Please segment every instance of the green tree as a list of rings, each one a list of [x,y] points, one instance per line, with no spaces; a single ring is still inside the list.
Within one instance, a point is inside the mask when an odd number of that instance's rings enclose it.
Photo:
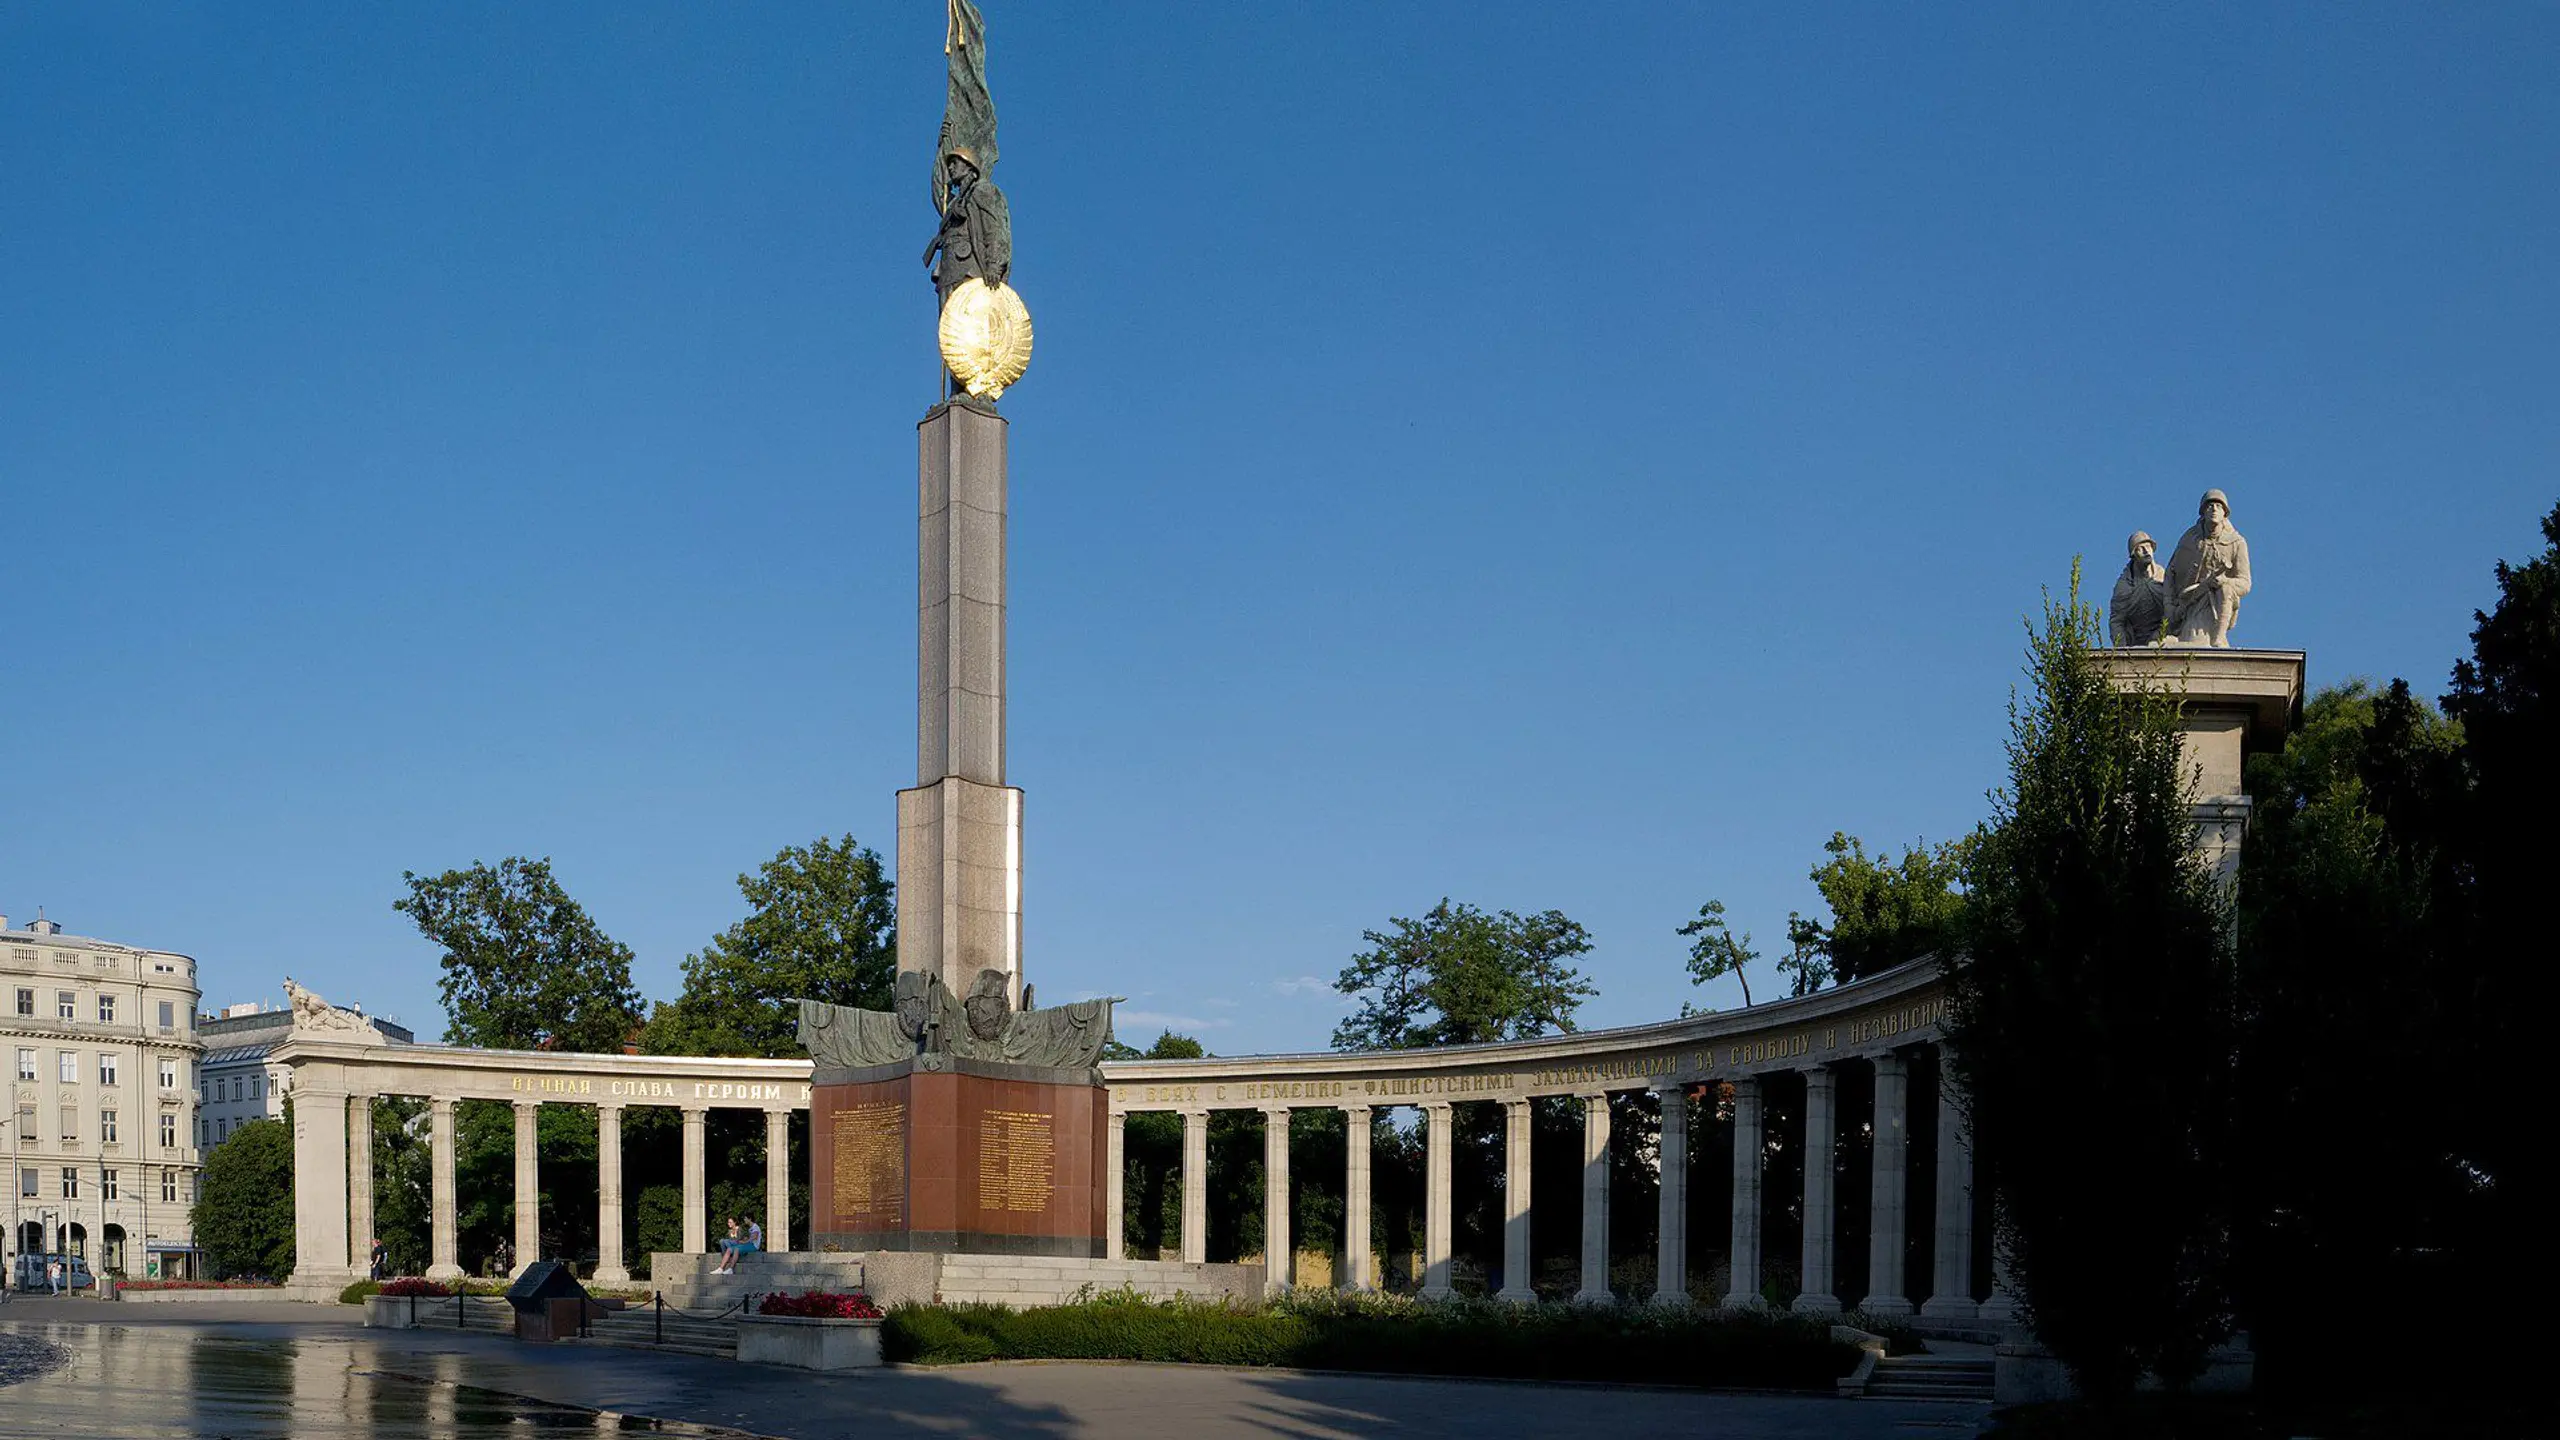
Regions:
[[[1423,919],[1393,918],[1390,932],[1367,931],[1363,938],[1373,949],[1354,957],[1335,982],[1338,991],[1357,1000],[1357,1009],[1336,1027],[1333,1045],[1342,1050],[1415,1048],[1527,1038],[1574,1030],[1573,1011],[1597,989],[1566,962],[1591,948],[1586,930],[1554,909],[1525,917],[1506,911],[1490,914],[1443,899]]]
[[[2067,601],[2047,600],[2042,627],[2030,626],[2027,694],[2011,702],[2010,776],[1965,860],[1970,892],[1963,955],[1949,958],[1950,1037],[1981,1166],[2003,1219],[2000,1238],[2036,1332],[2094,1397],[2124,1397],[2147,1368],[2176,1383],[2198,1374],[2207,1351],[2228,1332],[2228,1176],[2233,1036],[2229,927],[2220,889],[2195,852],[2172,696],[2120,694],[2089,656],[2102,637],[2097,613],[2081,599],[2076,564]]]
[[[409,893],[393,905],[443,950],[441,992],[452,1042],[479,1047],[617,1053],[638,1027],[641,999],[631,980],[632,951],[605,935],[553,876],[549,861],[509,857],[493,868],[481,863],[428,878],[404,871]]]
[[[1123,1144],[1125,1196],[1124,1240],[1132,1255],[1165,1258],[1177,1253],[1180,1219],[1180,1174],[1183,1121],[1178,1112],[1142,1111],[1127,1115]],[[1198,1059],[1208,1054],[1198,1040],[1167,1030],[1145,1052],[1114,1042],[1116,1059]]]
[[[431,1148],[428,1101],[419,1097],[386,1096],[373,1100],[374,1237],[353,1237],[361,1246],[367,1238],[379,1238],[384,1245],[387,1272],[392,1275],[421,1275],[429,1262],[431,1218]]]
[[[190,1212],[193,1233],[215,1277],[260,1276],[279,1281],[289,1277],[295,1262],[295,1217],[293,1143],[289,1126],[277,1120],[255,1119],[234,1130],[228,1140],[208,1152],[201,1175],[199,1195]]]
[[[1693,939],[1687,964],[1693,983],[1702,985],[1729,974],[1741,983],[1745,1007],[1753,1003],[1745,967],[1759,958],[1748,932],[1736,939],[1725,920],[1725,908],[1720,900],[1711,899],[1701,907],[1698,918],[1681,926],[1676,933]],[[1691,1013],[1685,1001],[1684,1014]]]
[[[1777,964],[1778,971],[1790,979],[1790,995],[1800,997],[1815,993],[1834,978],[1834,970],[1829,958],[1824,929],[1819,923],[1808,919],[1798,912],[1791,911],[1788,920],[1789,954]]]
[[[1829,925],[1806,921],[1800,933],[1792,916],[1789,934],[1800,950],[1818,951],[1832,979],[1845,984],[1948,949],[1960,932],[1964,903],[1962,888],[1965,842],[1950,842],[1931,847],[1924,841],[1906,848],[1898,861],[1868,855],[1859,839],[1837,831],[1823,849],[1829,858],[1810,872],[1833,916]]]
[[[650,1053],[779,1057],[799,1056],[796,1013],[783,1002],[796,997],[879,1011],[890,1008],[896,967],[894,890],[878,855],[847,836],[783,848],[754,874],[737,877],[750,912],[683,961],[684,985],[679,999],[656,1007],[643,1041]]]
[[[2468,1278],[2445,1263],[2476,1229],[2477,1159],[2444,1092],[2476,1095],[2473,997],[2479,976],[2461,868],[2442,846],[2452,812],[2463,802],[2462,731],[2413,697],[2404,681],[2379,691],[2360,680],[2315,694],[2281,753],[2251,757],[2247,784],[2256,806],[2240,878],[2238,1127],[2236,1274],[2243,1308],[2271,1378],[2325,1386],[2362,1380],[2328,1342],[2333,1317],[2379,1293],[2448,1295]],[[2435,1083],[2375,1083],[2374,1055],[2425,1056]]]
[[[2471,656],[2457,664],[2444,712],[2462,725],[2473,783],[2461,825],[2464,852],[2476,886],[2477,944],[2486,961],[2479,977],[2477,1042],[2489,1066],[2471,1097],[2467,1117],[2499,1240],[2513,1256],[2531,1253],[2555,1206],[2549,1145],[2532,1098],[2539,1092],[2540,1018],[2553,929],[2551,881],[2560,871],[2560,836],[2552,822],[2560,812],[2560,505],[2541,521],[2545,550],[2522,564],[2496,566],[2498,601],[2490,611],[2475,613]]]

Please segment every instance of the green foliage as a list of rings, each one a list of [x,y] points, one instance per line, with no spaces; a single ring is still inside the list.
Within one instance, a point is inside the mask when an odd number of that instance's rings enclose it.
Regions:
[[[216,1278],[253,1275],[279,1281],[290,1275],[295,1261],[295,1209],[292,1135],[286,1123],[264,1118],[252,1120],[233,1131],[229,1139],[206,1154],[199,1197],[191,1209],[192,1232]]]
[[[381,1282],[369,1279],[360,1279],[344,1287],[338,1296],[340,1303],[351,1304],[360,1304],[367,1298],[381,1292],[382,1286]]]
[[[404,871],[409,894],[393,904],[443,951],[440,989],[452,1043],[491,1048],[617,1053],[638,1027],[641,999],[631,980],[632,951],[605,935],[553,876],[549,861],[507,857],[495,869],[481,863],[428,878]]]
[[[783,1002],[797,997],[857,1008],[889,1009],[896,966],[894,890],[878,855],[847,836],[784,848],[755,875],[737,877],[750,913],[683,961],[684,987],[679,999],[657,1006],[644,1037],[644,1049],[659,1054],[798,1057],[797,1014]]]
[[[386,1271],[392,1275],[421,1275],[429,1262],[431,1218],[431,1143],[428,1101],[418,1097],[379,1097],[372,1102],[375,1237],[384,1243]],[[355,1237],[359,1245],[368,1237]]]
[[[1950,1038],[1965,1087],[1980,1173],[1996,1197],[2016,1280],[2037,1332],[2093,1396],[2123,1396],[2146,1369],[2178,1382],[2199,1372],[2207,1350],[2227,1333],[2233,982],[2223,897],[2194,849],[2172,696],[2122,696],[2089,657],[2102,634],[2096,612],[2080,598],[2076,565],[2067,601],[2047,601],[2042,627],[2030,627],[2027,694],[2011,702],[2010,779],[1964,860],[1970,892],[1964,956],[1949,965]]]
[[[2444,710],[2465,729],[2468,762],[2476,783],[2465,810],[2465,855],[2475,879],[2478,948],[2504,962],[2485,966],[2476,1003],[2482,1026],[2475,1038],[2489,1067],[2473,1097],[2477,1163],[2485,1174],[2497,1234],[2519,1254],[2531,1252],[2560,1200],[2555,1194],[2546,1128],[2529,1098],[2541,1090],[2542,1016],[2554,927],[2551,877],[2560,873],[2560,751],[2560,505],[2540,524],[2547,548],[2524,564],[2496,566],[2499,599],[2491,611],[2475,614],[2471,657],[2457,665]]]
[[[938,1363],[1044,1358],[1109,1359],[1469,1376],[1824,1389],[1858,1361],[1855,1347],[1831,1340],[1825,1322],[1780,1314],[1670,1311],[1635,1307],[1523,1306],[1481,1301],[1418,1302],[1377,1295],[1308,1290],[1262,1305],[1145,1299],[1124,1291],[1067,1305],[1020,1310],[988,1305],[902,1305],[892,1308],[883,1330],[884,1352],[892,1360]]]
[[[2257,804],[2241,878],[2239,1121],[2247,1137],[2238,1174],[2241,1295],[2276,1367],[2324,1364],[2324,1320],[2379,1293],[2445,1294],[2464,1277],[2436,1269],[2462,1234],[2477,1227],[2478,1137],[2465,1122],[2477,1106],[2444,1107],[2444,1090],[2478,1094],[2475,996],[2494,957],[2472,942],[2460,868],[2441,846],[2463,797],[2462,734],[2396,681],[2381,692],[2361,680],[2314,695],[2282,753],[2252,757],[2247,784]],[[2436,1083],[2376,1084],[2374,1055],[2425,1056]]]
[[[1801,953],[1815,951],[1827,962],[1830,977],[1844,984],[1950,948],[1960,931],[1965,901],[1961,884],[1968,841],[1947,842],[1931,848],[1925,841],[1906,848],[1898,862],[1867,854],[1860,839],[1837,831],[1824,848],[1829,858],[1810,872],[1834,917],[1828,927],[1791,916],[1790,935]]]
[[[1422,919],[1393,918],[1391,932],[1365,931],[1364,940],[1375,948],[1354,958],[1338,977],[1335,988],[1359,1003],[1335,1030],[1333,1045],[1342,1050],[1419,1048],[1527,1038],[1574,1030],[1573,1011],[1597,989],[1565,962],[1591,949],[1587,931],[1553,909],[1525,918],[1508,911],[1490,914],[1443,899]]]
[[[1745,967],[1760,957],[1751,947],[1748,931],[1736,940],[1724,919],[1725,908],[1720,900],[1710,899],[1701,907],[1698,918],[1679,927],[1677,934],[1693,938],[1687,965],[1693,984],[1705,984],[1730,974],[1740,982],[1746,1007],[1753,1003]]]

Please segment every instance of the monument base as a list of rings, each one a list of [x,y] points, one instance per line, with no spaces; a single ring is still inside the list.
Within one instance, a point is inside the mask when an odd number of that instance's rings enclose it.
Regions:
[[[1104,1254],[1107,1092],[1091,1070],[1022,1066],[930,1055],[881,1066],[816,1071],[811,1094],[812,1236],[819,1251],[897,1251],[1097,1258]]]

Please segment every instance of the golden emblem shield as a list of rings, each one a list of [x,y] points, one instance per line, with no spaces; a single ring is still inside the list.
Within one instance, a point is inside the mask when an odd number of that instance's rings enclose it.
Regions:
[[[946,366],[970,394],[993,400],[1025,373],[1033,342],[1031,319],[1020,297],[1010,286],[1000,282],[991,286],[972,276],[953,288],[945,303],[939,323],[939,347]]]

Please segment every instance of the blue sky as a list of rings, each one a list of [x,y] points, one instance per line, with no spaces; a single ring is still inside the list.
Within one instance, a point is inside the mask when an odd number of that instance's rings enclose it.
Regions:
[[[1174,1023],[1226,1052],[1322,1046],[1341,1007],[1326,985],[1370,929],[1448,896],[1492,908],[1561,908],[1593,931],[1591,1024],[1658,1019],[1692,993],[1675,927],[1714,896],[1771,949],[1834,828],[1883,844],[1960,834],[1985,813],[2026,611],[2085,553],[2102,590],[2131,527],[2173,539],[2206,485],[2227,488],[2259,570],[2240,638],[2309,651],[2313,682],[2398,673],[2437,693],[2501,556],[2524,555],[2560,489],[2558,10],[2543,6],[1077,6],[986,0],[1018,268],[1040,341],[1012,418],[1011,777],[1028,791],[1027,965],[1045,995],[1128,994],[1124,1036]],[[437,1031],[434,954],[391,909],[401,872],[544,854],[665,998],[684,954],[740,913],[733,878],[786,844],[844,831],[893,851],[894,789],[913,782],[913,427],[933,392],[926,183],[942,92],[939,3],[816,6],[36,4],[0,8],[0,644],[0,910],[201,957],[208,1005],[275,995],[283,974]]]

